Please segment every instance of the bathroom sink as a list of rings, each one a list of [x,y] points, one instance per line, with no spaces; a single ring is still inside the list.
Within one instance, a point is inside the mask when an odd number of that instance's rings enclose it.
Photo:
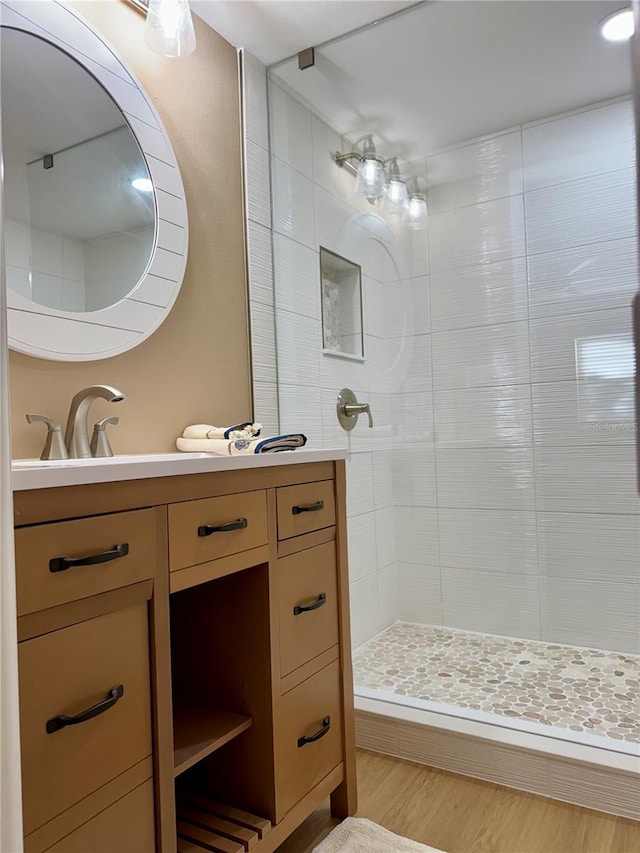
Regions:
[[[104,483],[127,480],[157,478],[180,475],[202,474],[220,471],[326,461],[346,458],[346,450],[301,448],[291,452],[236,456],[227,456],[197,452],[191,453],[177,452],[119,455],[101,458],[80,458],[57,460],[19,459],[12,461],[12,484],[15,491]]]
[[[143,454],[124,454],[101,458],[80,458],[56,460],[26,459],[12,460],[12,471],[30,470],[41,468],[51,469],[109,465],[118,464],[163,463],[185,459],[185,454],[180,452],[169,453]],[[200,453],[193,453],[188,456],[194,458],[211,458],[210,454]]]
[[[14,491],[94,483],[105,483],[119,480],[142,479],[205,471],[215,469],[217,457],[204,453],[187,454],[179,452],[132,454],[123,454],[99,458],[73,458],[57,460],[19,459],[12,461],[12,479]]]

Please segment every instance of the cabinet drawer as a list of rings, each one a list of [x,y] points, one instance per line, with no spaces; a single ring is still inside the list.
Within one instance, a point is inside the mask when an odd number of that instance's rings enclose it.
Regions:
[[[170,571],[206,562],[266,544],[268,539],[267,524],[266,494],[263,490],[180,503],[169,506],[169,535]]]
[[[339,638],[335,544],[331,542],[278,560],[278,584],[281,676],[286,675],[337,643]]]
[[[78,828],[63,839],[48,849],[46,853],[116,853],[153,853],[155,848],[153,780],[149,780]]]
[[[18,529],[15,531],[17,602],[18,616],[38,611],[135,583],[153,577],[153,568],[156,558],[156,518],[153,510],[141,510]]]
[[[139,604],[19,644],[20,713],[22,758],[24,833],[28,834],[150,754],[151,740],[148,629],[147,604]],[[100,703],[102,712],[76,724],[55,728],[63,722],[60,715],[76,716]]]
[[[280,540],[286,539],[331,526],[335,523],[335,512],[334,485],[333,481],[322,481],[318,482],[279,488],[277,494],[278,536]]]
[[[340,687],[340,662],[337,660],[287,693],[282,698],[277,757],[277,784],[278,810],[281,815],[285,814],[334,768],[341,762],[343,749],[341,692]],[[301,738],[315,736],[316,740],[305,742]]]

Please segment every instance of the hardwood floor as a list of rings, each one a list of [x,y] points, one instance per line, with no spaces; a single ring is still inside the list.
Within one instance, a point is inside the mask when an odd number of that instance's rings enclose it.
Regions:
[[[640,849],[640,823],[590,810],[371,752],[358,750],[359,817],[366,817],[397,833],[449,853],[638,853]],[[278,849],[277,853],[309,853],[329,832],[337,822],[331,819],[328,804],[316,812]]]

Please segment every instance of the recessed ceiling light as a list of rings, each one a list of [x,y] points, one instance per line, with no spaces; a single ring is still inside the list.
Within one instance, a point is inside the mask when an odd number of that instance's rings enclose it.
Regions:
[[[608,41],[615,42],[620,42],[629,40],[634,33],[634,23],[633,12],[629,7],[618,11],[609,16],[602,21],[600,25],[600,31],[603,38]]]
[[[147,193],[153,191],[153,186],[152,181],[148,178],[136,178],[131,181],[132,187],[138,191]]]

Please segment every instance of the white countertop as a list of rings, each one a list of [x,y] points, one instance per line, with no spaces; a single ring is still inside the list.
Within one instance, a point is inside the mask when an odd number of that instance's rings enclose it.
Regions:
[[[234,470],[240,470],[346,459],[347,453],[345,449],[305,449],[274,453],[240,456],[225,456],[201,453],[168,453],[121,455],[103,459],[74,459],[47,461],[36,459],[14,460],[12,464],[12,484],[15,491],[130,480]]]

